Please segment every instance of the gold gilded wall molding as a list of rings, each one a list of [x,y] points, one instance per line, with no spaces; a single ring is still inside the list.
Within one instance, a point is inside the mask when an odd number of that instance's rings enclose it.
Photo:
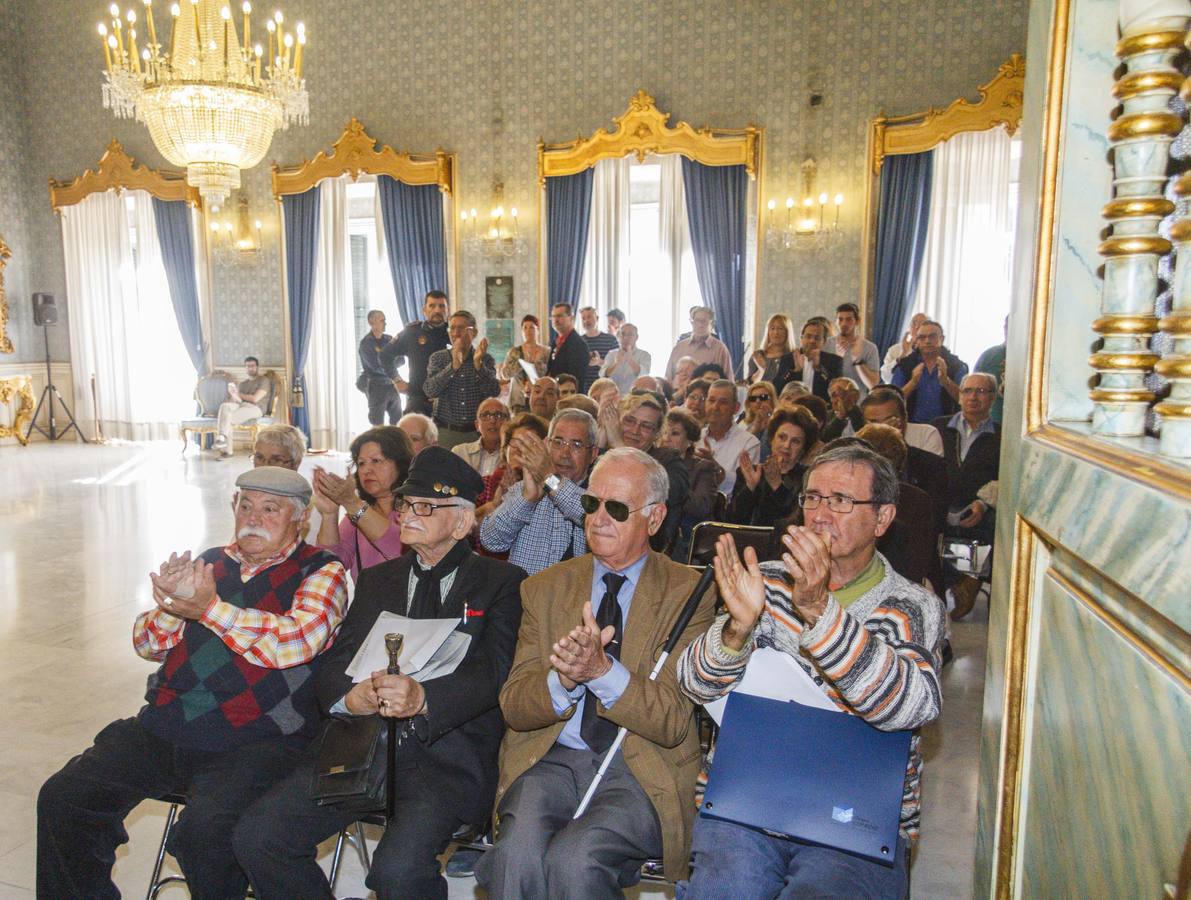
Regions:
[[[7,297],[4,285],[4,275],[3,271],[11,254],[11,250],[1,237],[0,240],[0,353],[12,353],[16,351],[7,333],[7,325],[9,318],[9,313]]]
[[[604,159],[613,159],[635,154],[641,161],[649,154],[680,154],[694,161],[713,166],[744,165],[750,177],[755,178],[759,172],[763,129],[750,125],[743,129],[695,128],[683,121],[669,126],[670,114],[658,110],[653,97],[640,89],[630,100],[626,112],[613,119],[615,126],[611,130],[599,129],[594,134],[567,142],[548,144],[541,138],[538,142],[538,183],[543,188],[547,177],[571,175],[584,171]]]
[[[414,185],[436,184],[443,193],[453,196],[455,189],[456,156],[439,148],[433,155],[394,151],[388,144],[377,149],[377,140],[368,134],[359,120],[353,116],[329,153],[321,151],[313,158],[296,165],[284,167],[274,164],[272,168],[272,183],[274,198],[303,193],[324,179],[349,174],[354,182],[360,174],[387,175],[405,184]]]
[[[166,201],[186,201],[196,208],[201,206],[199,191],[186,182],[185,173],[151,169],[143,165],[137,166],[118,141],[111,140],[95,169],[87,169],[83,174],[68,182],[50,179],[49,183],[52,208],[57,211],[80,202],[91,194],[115,190],[144,190],[153,196]]]
[[[15,397],[17,404],[14,411],[11,425],[7,426],[0,424],[0,438],[15,437],[23,446],[28,444],[27,432],[34,414],[34,397],[32,389],[32,380],[30,376],[24,375],[16,377],[0,378],[0,404],[11,405]],[[0,241],[0,249],[4,246]]]
[[[986,131],[1001,124],[1013,135],[1020,124],[1025,80],[1025,59],[1019,54],[1014,54],[999,67],[996,77],[977,88],[980,100],[973,103],[961,97],[942,110],[932,107],[920,112],[896,117],[878,116],[871,121],[870,172],[879,174],[885,156],[923,152],[960,133]]]

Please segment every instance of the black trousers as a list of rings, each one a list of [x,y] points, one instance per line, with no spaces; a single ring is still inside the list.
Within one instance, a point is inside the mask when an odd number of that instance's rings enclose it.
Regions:
[[[367,395],[368,403],[368,417],[370,424],[374,426],[384,424],[385,415],[388,414],[388,424],[395,425],[402,415],[400,395],[391,381],[369,378]]]
[[[333,898],[327,879],[316,861],[317,845],[356,820],[358,815],[320,806],[307,795],[314,767],[314,760],[307,760],[247,811],[237,825],[231,842],[258,898],[262,900],[296,900]],[[462,820],[445,806],[430,777],[399,758],[395,812],[373,854],[371,868],[365,884],[382,900],[416,900],[447,897],[447,885],[436,857],[443,852]]]
[[[122,821],[141,800],[185,791],[188,800],[174,827],[168,848],[183,870],[192,899],[219,900],[245,897],[247,882],[230,845],[234,826],[244,808],[292,769],[299,756],[290,744],[282,740],[264,741],[219,754],[180,750],[143,729],[135,718],[112,722],[97,735],[93,746],[72,760],[43,784],[38,797],[37,850],[37,896],[41,898],[117,898],[121,895],[110,877],[117,847],[129,840]]]

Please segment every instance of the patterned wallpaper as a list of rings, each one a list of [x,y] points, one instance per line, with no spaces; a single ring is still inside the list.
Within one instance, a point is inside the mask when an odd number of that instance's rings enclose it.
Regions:
[[[330,145],[351,115],[359,116],[373,136],[399,149],[428,150],[441,146],[459,153],[460,203],[485,208],[496,174],[505,182],[505,204],[518,206],[529,234],[536,234],[535,140],[565,140],[609,124],[639,87],[649,91],[674,118],[732,128],[753,122],[767,128],[761,201],[800,192],[799,163],[810,154],[820,163],[817,189],[845,193],[844,242],[826,257],[809,258],[764,248],[759,286],[761,318],[781,309],[799,319],[857,297],[860,283],[860,237],[867,119],[879,112],[901,113],[946,103],[991,77],[1005,57],[1024,50],[1026,1],[964,2],[953,0],[609,0],[603,3],[478,0],[342,0],[335,4],[282,0],[287,17],[305,20],[311,39],[305,62],[311,96],[311,123],[278,134],[266,160],[292,164]],[[27,7],[20,17],[22,62],[33,81],[25,113],[34,153],[27,179],[36,198],[25,225],[36,247],[34,269],[47,288],[62,293],[61,237],[44,197],[45,177],[72,177],[96,160],[113,135],[140,161],[163,165],[142,125],[114,118],[99,104],[102,57],[93,26],[105,3],[74,0],[38,0],[36,17]],[[235,363],[249,351],[271,364],[282,362],[278,221],[265,164],[244,177],[254,215],[265,221],[266,250],[251,265],[212,271],[215,363]],[[461,306],[479,307],[485,275],[513,274],[518,314],[536,307],[536,252],[497,264],[465,255],[461,264]],[[823,93],[823,104],[812,109],[806,99],[812,89]],[[0,155],[6,147],[0,117]]]

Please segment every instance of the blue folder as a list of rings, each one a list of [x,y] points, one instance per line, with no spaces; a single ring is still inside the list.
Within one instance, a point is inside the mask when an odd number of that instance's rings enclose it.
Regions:
[[[894,865],[901,805],[911,737],[909,731],[883,732],[869,725],[857,716],[733,692],[726,705],[701,815],[783,835],[804,842],[837,849],[890,865]]]

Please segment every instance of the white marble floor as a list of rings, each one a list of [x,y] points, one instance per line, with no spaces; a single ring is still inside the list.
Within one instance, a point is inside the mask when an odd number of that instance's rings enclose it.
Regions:
[[[250,464],[245,453],[224,463],[191,448],[181,457],[178,443],[85,446],[72,444],[0,447],[0,683],[4,683],[4,751],[0,767],[0,899],[32,897],[35,878],[35,799],[41,782],[89,744],[96,732],[112,719],[132,715],[139,706],[151,666],[134,655],[130,639],[133,616],[152,605],[147,573],[173,550],[200,549],[224,542],[231,534],[230,500],[235,476]],[[978,750],[987,616],[983,603],[971,619],[952,628],[957,660],[944,674],[944,716],[927,734],[923,834],[912,876],[914,898],[960,898],[970,896]],[[150,800],[136,808],[127,824],[131,840],[119,853],[113,877],[127,897],[143,894],[164,823],[165,805]],[[362,867],[350,852],[337,887],[339,896],[364,896]],[[451,881],[451,898],[483,897],[470,878]],[[657,886],[632,892],[639,897],[674,896]],[[164,889],[162,898],[186,896],[184,887]],[[342,468],[343,457],[322,461]]]

